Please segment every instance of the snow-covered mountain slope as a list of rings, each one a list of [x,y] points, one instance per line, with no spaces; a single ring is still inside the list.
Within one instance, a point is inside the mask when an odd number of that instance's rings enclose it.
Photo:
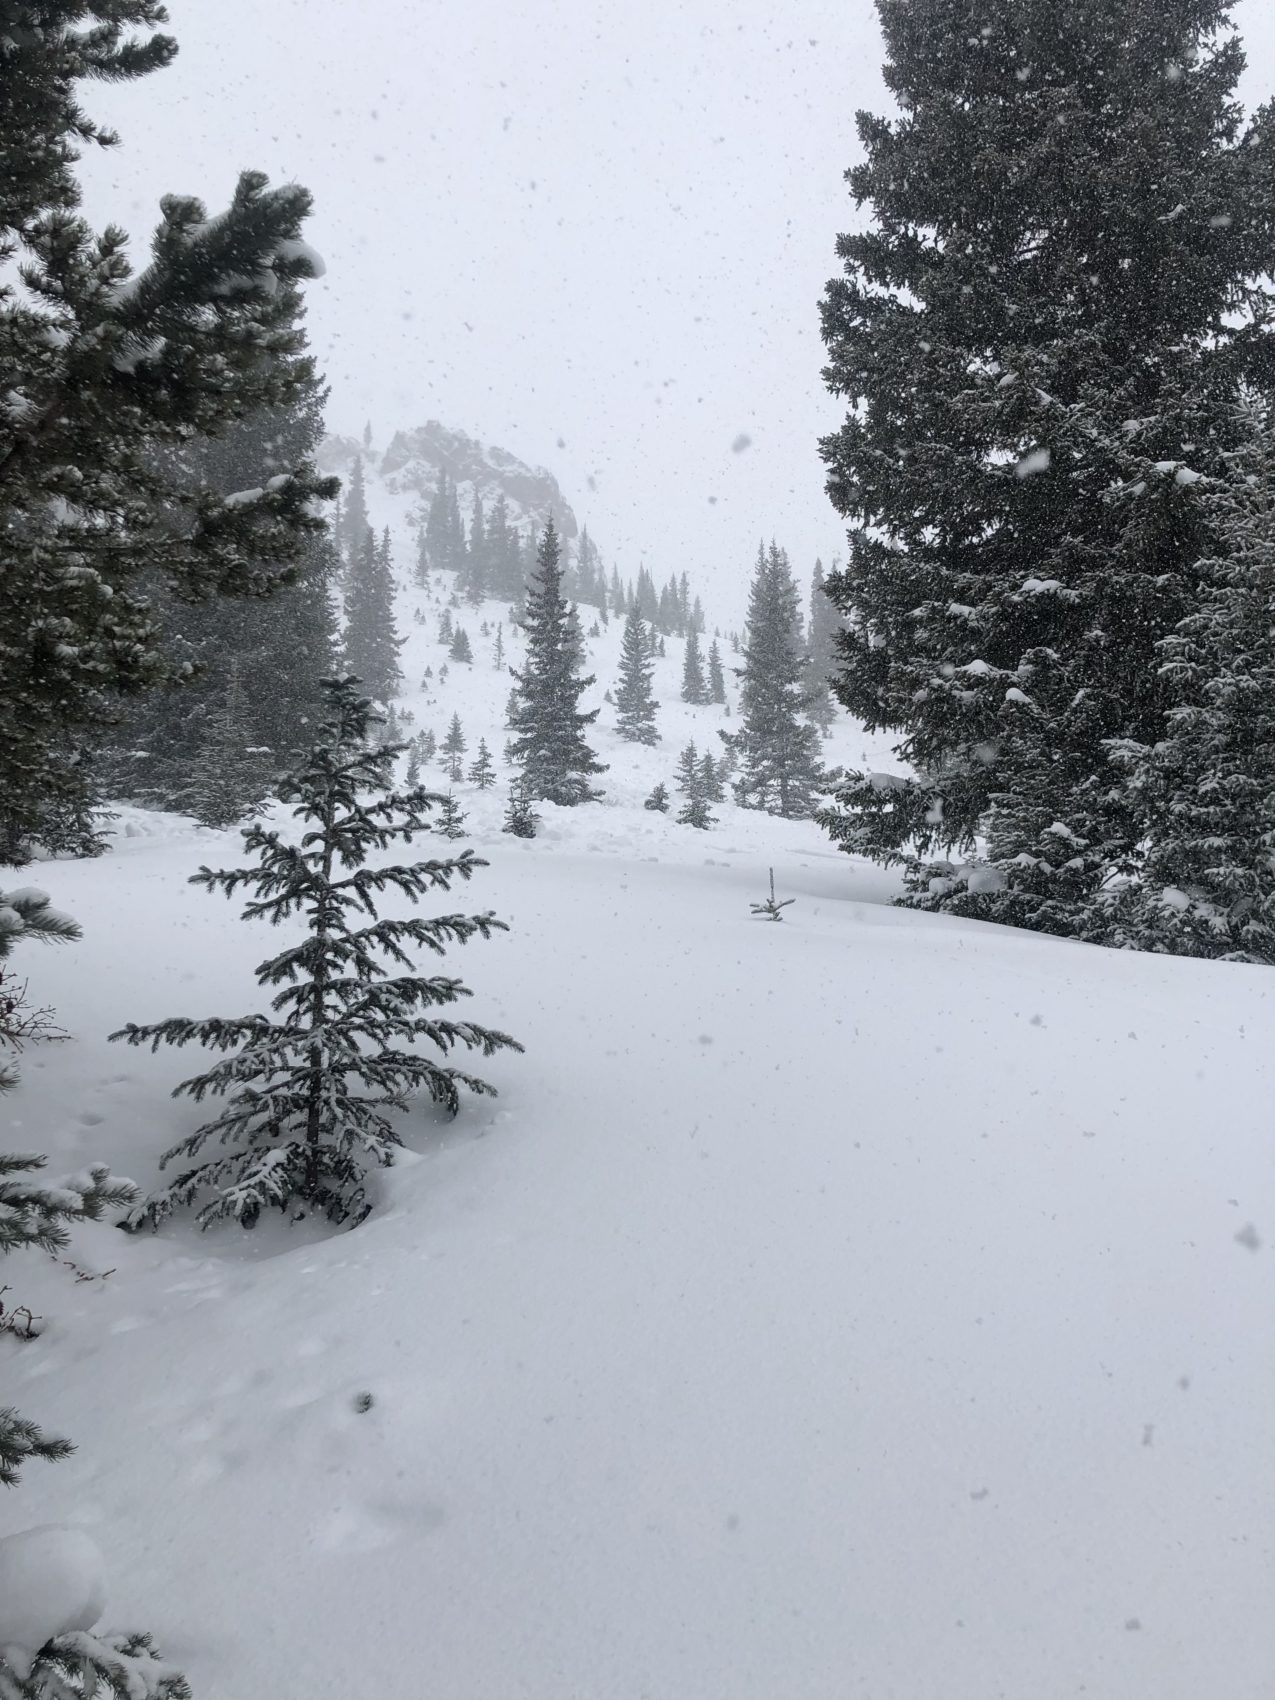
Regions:
[[[460,431],[430,420],[424,426],[395,433],[386,449],[367,448],[353,439],[331,435],[322,445],[317,459],[323,470],[345,477],[356,456],[362,456],[373,491],[369,499],[374,510],[379,496],[408,493],[415,497],[415,507],[422,513],[438,487],[441,472],[445,471],[456,485],[464,519],[467,524],[476,492],[488,513],[499,496],[505,497],[510,523],[519,528],[541,529],[551,515],[561,535],[570,542],[579,534],[576,517],[552,473],[543,468],[529,466],[504,449],[482,443]]]
[[[1273,982],[1264,970],[1126,955],[888,908],[890,877],[831,850],[816,828],[722,807],[717,828],[701,834],[640,807],[689,735],[710,744],[722,712],[676,702],[681,645],[671,639],[656,678],[665,743],[651,751],[619,743],[606,706],[596,726],[606,799],[572,811],[544,806],[541,836],[521,842],[498,831],[504,792],[458,787],[476,850],[489,861],[458,903],[497,911],[512,931],[447,959],[475,993],[467,1011],[527,1045],[481,1065],[501,1092],[447,1125],[416,1109],[374,1217],[352,1234],[283,1224],[198,1236],[183,1222],[152,1239],[82,1228],[73,1257],[96,1281],[28,1253],[2,1274],[46,1324],[33,1344],[0,1337],[4,1398],[81,1447],[0,1500],[4,1530],[56,1520],[86,1527],[111,1556],[111,1621],[150,1627],[206,1700],[267,1696],[472,1700],[1063,1700],[1263,1700],[1270,1694],[1275,1365],[1268,1268],[1275,1217]],[[167,1094],[202,1058],[107,1045],[120,1023],[257,1008],[252,967],[282,942],[186,882],[199,863],[234,865],[238,838],[126,810],[113,855],[40,869],[39,879],[86,928],[82,944],[26,953],[21,964],[73,1037],[24,1056],[24,1085],[5,1101],[10,1143],[52,1152],[54,1171],[105,1156],[147,1184],[158,1153],[202,1117]],[[456,611],[476,654],[439,684],[438,603],[403,590],[405,708],[441,736],[453,712],[500,757],[506,680],[490,664],[498,607]],[[887,766],[888,754],[842,720],[829,757]],[[749,916],[773,864],[779,895],[797,899],[779,926]],[[590,644],[600,692],[615,679],[616,623]],[[372,508],[402,540],[409,493]]]

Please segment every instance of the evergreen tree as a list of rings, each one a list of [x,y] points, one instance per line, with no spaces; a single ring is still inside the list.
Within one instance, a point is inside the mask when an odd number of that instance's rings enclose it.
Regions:
[[[243,916],[279,922],[301,913],[308,935],[257,968],[259,985],[284,988],[271,999],[274,1015],[198,1021],[176,1017],[145,1028],[131,1023],[111,1037],[148,1045],[199,1043],[232,1055],[176,1088],[196,1101],[229,1094],[222,1113],[168,1152],[161,1163],[197,1159],[210,1141],[219,1151],[189,1166],[129,1216],[130,1226],[157,1225],[174,1209],[201,1200],[200,1225],[228,1217],[252,1227],[265,1207],[298,1204],[340,1221],[367,1215],[366,1170],[370,1164],[388,1164],[401,1141],[387,1111],[405,1109],[411,1092],[422,1089],[454,1115],[459,1107],[459,1087],[491,1093],[488,1083],[409,1048],[426,1040],[446,1055],[460,1044],[489,1056],[502,1047],[521,1048],[505,1034],[429,1013],[466,993],[450,976],[391,975],[384,959],[411,969],[411,946],[437,952],[504,926],[491,915],[382,920],[379,905],[388,890],[414,901],[484,866],[467,851],[454,860],[368,866],[368,856],[427,829],[426,813],[444,800],[434,793],[391,793],[393,767],[403,747],[368,745],[374,715],[351,677],[327,684],[329,710],[318,743],[281,792],[306,831],[298,844],[254,823],[242,835],[257,864],[233,870],[200,869],[191,882],[232,896],[242,885],[255,893]]]
[[[267,751],[255,746],[237,661],[232,661],[224,702],[204,719],[204,737],[195,758],[188,784],[178,796],[179,803],[203,826],[218,829],[229,827],[257,813],[268,789]]]
[[[722,796],[722,782],[717,768],[709,754],[700,757],[693,741],[679,754],[677,784],[685,799],[676,819],[678,823],[701,829],[708,829],[716,823],[708,805]]]
[[[458,712],[454,712],[449,728],[441,747],[448,776],[452,783],[459,783],[462,777],[461,761],[467,746]]]
[[[484,739],[480,738],[475,760],[469,768],[467,776],[470,782],[476,784],[480,790],[486,790],[495,784],[496,777],[490,751]]]
[[[718,705],[724,705],[727,699],[723,669],[718,641],[714,638],[710,645],[708,661],[709,665],[708,696],[711,702]]]
[[[465,571],[467,547],[464,525],[460,514],[458,490],[454,479],[449,479],[446,497],[445,524],[446,564],[449,570],[458,575]]]
[[[497,671],[502,671],[505,664],[505,655],[503,637],[503,623],[497,629],[496,638],[493,653],[493,665]]]
[[[472,605],[477,606],[486,595],[489,577],[488,562],[488,546],[483,505],[480,492],[475,485],[469,543],[458,581],[458,589]]]
[[[1242,442],[1227,455],[1227,477],[1213,482],[1201,497],[1220,553],[1201,563],[1203,591],[1198,605],[1158,647],[1172,702],[1164,736],[1151,745],[1128,742],[1115,750],[1149,828],[1146,861],[1139,880],[1113,890],[1107,897],[1110,942],[1169,952],[1269,964],[1275,962],[1275,628],[1275,440],[1268,409],[1251,397],[1239,407]]]
[[[657,783],[650,794],[644,801],[644,809],[654,812],[667,813],[670,807],[667,785],[662,781]]]
[[[677,785],[679,790],[688,796],[697,792],[699,785],[699,774],[700,768],[699,755],[695,744],[692,740],[680,753],[678,760],[677,775]]]
[[[32,1015],[26,1000],[25,985],[17,982],[5,965],[14,945],[26,939],[61,942],[78,939],[81,935],[79,924],[51,907],[47,894],[33,887],[0,892],[0,1046],[16,1051],[21,1049],[25,1038],[32,1035]],[[14,1087],[18,1075],[12,1065],[0,1062],[0,1091]],[[47,1012],[36,1011],[35,1032],[45,1025],[38,1018]]]
[[[169,582],[193,598],[218,592],[264,595],[292,574],[306,536],[322,527],[310,503],[336,490],[306,463],[253,488],[228,492],[187,489],[165,452],[199,435],[216,435],[247,411],[286,403],[305,374],[294,325],[299,283],[321,267],[300,236],[310,196],[295,184],[272,190],[257,172],[242,175],[229,208],[214,218],[193,197],[167,196],[148,265],[131,278],[124,233],[114,227],[97,236],[79,215],[78,147],[117,140],[87,118],[76,97],[85,78],[126,82],[166,65],[176,50],[170,37],[145,33],[163,14],[150,0],[13,0],[0,34],[0,396],[0,534],[5,540],[0,586],[0,864],[27,861],[49,817],[85,796],[84,744],[109,722],[118,697],[158,683],[166,674],[147,587]]]
[[[678,823],[703,830],[709,829],[717,823],[710,810],[707,799],[702,796],[688,796],[678,813],[676,818]]]
[[[408,791],[419,789],[421,774],[421,752],[417,744],[414,742],[409,745],[405,770],[405,785]]]
[[[697,632],[691,631],[685,640],[683,673],[681,695],[683,701],[690,704],[701,705],[710,701],[710,691],[705,682]]]
[[[502,828],[503,832],[523,838],[532,838],[536,836],[539,819],[532,806],[532,802],[520,785],[511,786]]]
[[[635,589],[631,601],[636,601],[638,609],[646,623],[653,628],[657,626],[658,610],[658,598],[651,575],[644,565],[639,568]]]
[[[416,585],[422,589],[428,588],[430,581],[430,556],[426,528],[422,527],[417,536],[417,554],[413,577]]]
[[[435,734],[429,730],[424,730],[419,734],[417,742],[422,760],[428,761],[433,759],[437,751],[437,740]]]
[[[305,537],[294,581],[266,597],[212,597],[193,604],[158,585],[148,593],[169,677],[162,687],[124,700],[94,753],[92,778],[104,794],[168,808],[187,808],[186,791],[199,750],[209,742],[210,722],[223,708],[235,669],[244,706],[244,745],[258,748],[265,788],[287,769],[321,709],[321,681],[334,671],[338,627],[332,591],[339,572],[339,557],[330,529]],[[311,372],[287,406],[256,411],[228,426],[221,437],[192,440],[165,458],[185,488],[232,492],[263,483],[312,458],[324,435],[324,386]]]
[[[817,731],[798,718],[805,702],[800,682],[803,668],[798,595],[785,552],[772,543],[768,551],[761,547],[750,594],[740,700],[743,725],[737,734],[719,734],[739,756],[742,770],[734,791],[742,806],[757,807],[786,818],[806,818],[813,812],[813,793],[820,780]]]
[[[485,533],[486,561],[486,596],[507,598],[517,592],[521,575],[516,563],[516,537],[511,538],[506,498],[500,494],[496,499],[487,517]],[[510,566],[511,550],[515,560],[513,573]]]
[[[577,672],[585,665],[586,649],[578,608],[574,603],[568,607],[566,627],[569,663],[572,672]]]
[[[1232,95],[1244,61],[1223,0],[1110,0],[1083,13],[1037,0],[879,0],[898,119],[860,118],[865,159],[848,177],[873,226],[838,240],[846,274],[830,283],[822,306],[828,386],[850,406],[841,430],[822,444],[832,502],[854,524],[846,567],[828,578],[827,593],[845,616],[837,695],[869,729],[893,729],[916,779],[884,789],[871,774],[852,774],[824,822],[844,848],[905,866],[909,902],[1060,933],[1099,936],[1113,885],[1138,873],[1148,825],[1115,755],[1124,742],[1154,746],[1172,700],[1156,647],[1196,606],[1199,561],[1216,553],[1199,481],[1224,476],[1234,384],[1248,373],[1269,382],[1263,333],[1271,311],[1275,114],[1265,108],[1246,131]],[[986,839],[991,866],[980,866],[974,849]]]
[[[436,830],[444,837],[455,840],[465,836],[465,822],[467,817],[450,791],[442,800]]]
[[[421,553],[427,565],[427,569],[443,570],[451,566],[448,530],[448,477],[445,469],[440,469],[438,481],[430,502],[421,542]]]
[[[607,771],[586,744],[583,730],[595,720],[599,710],[581,712],[577,706],[580,694],[595,680],[578,676],[570,625],[570,611],[561,593],[560,548],[552,519],[547,523],[539,550],[537,570],[530,583],[526,621],[526,657],[523,671],[512,670],[516,683],[510,723],[514,732],[513,747],[527,798],[548,800],[567,807],[600,796],[587,784],[590,775]]]
[[[342,517],[343,531],[338,541],[342,542],[346,566],[352,569],[361,557],[372,529],[367,507],[362,456],[355,455],[344,496]]]
[[[192,1691],[185,1677],[165,1661],[147,1634],[106,1634],[72,1631],[55,1636],[29,1661],[17,1658],[18,1649],[8,1648],[9,1658],[0,1656],[0,1695],[13,1700],[75,1700],[93,1693],[100,1700],[192,1700]]]
[[[344,664],[364,684],[374,701],[386,703],[396,694],[403,676],[397,657],[403,640],[398,637],[394,617],[394,585],[387,532],[379,546],[369,529],[362,548],[351,565],[346,596],[346,628],[344,642]]]
[[[456,626],[449,649],[449,656],[451,660],[462,663],[472,663],[473,659],[472,647],[467,634],[463,627]]]
[[[836,637],[841,624],[838,614],[825,592],[822,562],[817,558],[812,579],[804,683],[807,699],[807,712],[826,737],[835,714],[830,686],[836,677]]]
[[[441,644],[450,644],[454,636],[454,630],[450,610],[444,609],[439,621],[437,641]]]
[[[699,790],[706,802],[719,803],[723,801],[725,796],[724,778],[720,765],[714,762],[711,753],[705,752],[700,761],[698,770]]]
[[[640,613],[633,609],[626,619],[620,658],[620,675],[615,698],[617,711],[616,730],[625,741],[653,745],[661,741],[655,725],[656,712],[659,706],[651,691],[652,661]]]

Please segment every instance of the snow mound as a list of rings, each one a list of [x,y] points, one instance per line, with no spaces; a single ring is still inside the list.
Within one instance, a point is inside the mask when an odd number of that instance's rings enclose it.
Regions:
[[[0,1656],[17,1671],[28,1670],[36,1653],[52,1638],[70,1631],[90,1629],[101,1616],[105,1603],[105,1569],[103,1555],[93,1540],[81,1530],[50,1525],[37,1527],[0,1539]]]

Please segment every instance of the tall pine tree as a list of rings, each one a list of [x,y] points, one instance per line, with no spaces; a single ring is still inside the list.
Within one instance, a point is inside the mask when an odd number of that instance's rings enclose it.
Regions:
[[[546,525],[538,551],[537,568],[529,584],[525,619],[526,653],[522,671],[511,669],[516,683],[508,722],[514,734],[511,743],[512,758],[521,771],[521,790],[526,801],[545,800],[570,807],[602,795],[589,786],[589,776],[607,771],[586,743],[585,730],[597,717],[599,710],[579,711],[578,698],[594,679],[577,674],[578,644],[572,632],[571,611],[563,596],[558,534],[551,518]]]
[[[772,542],[768,550],[761,546],[750,593],[740,695],[742,726],[736,734],[719,734],[740,760],[740,775],[734,787],[739,803],[788,818],[805,818],[813,813],[814,793],[821,779],[817,730],[799,718],[806,702],[802,682],[804,667],[798,593],[785,552]]]
[[[338,536],[347,566],[352,568],[361,556],[371,526],[367,506],[362,456],[356,454],[344,492],[341,519],[341,530]]]
[[[344,662],[349,671],[361,680],[373,700],[386,704],[397,693],[402,677],[397,655],[403,640],[397,636],[394,612],[394,585],[388,531],[379,543],[368,529],[362,547],[351,566],[346,594],[346,627],[344,639]]]
[[[715,637],[710,644],[708,659],[708,689],[711,702],[718,705],[724,705],[727,699],[724,675],[718,641]]]
[[[661,741],[654,721],[659,703],[653,698],[651,686],[653,664],[641,616],[635,609],[627,616],[622,640],[619,682],[615,692],[616,728],[620,736],[629,742],[653,745]]]
[[[681,698],[687,704],[701,705],[710,701],[709,688],[705,680],[697,632],[691,630],[685,641]]]
[[[1244,57],[1226,28],[1230,0],[1108,0],[1079,10],[1047,0],[877,0],[900,117],[859,119],[865,158],[847,177],[872,225],[837,242],[845,274],[829,284],[822,309],[828,387],[851,407],[840,431],[822,443],[832,501],[853,524],[847,566],[829,578],[826,591],[845,617],[837,695],[869,729],[892,729],[916,778],[901,787],[853,774],[824,823],[845,848],[905,866],[910,902],[1076,936],[1101,937],[1108,923],[1107,890],[1138,871],[1148,824],[1112,752],[1121,741],[1155,744],[1171,701],[1157,646],[1195,606],[1201,558],[1214,552],[1197,480],[1220,476],[1234,436],[1231,398],[1245,371],[1269,381],[1267,276],[1275,265],[1275,116],[1268,109],[1245,131],[1233,95]],[[974,855],[986,839],[990,868]]]

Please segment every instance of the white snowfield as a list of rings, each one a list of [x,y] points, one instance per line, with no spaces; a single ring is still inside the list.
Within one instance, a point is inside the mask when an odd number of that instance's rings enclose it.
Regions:
[[[183,1220],[151,1239],[84,1227],[72,1255],[92,1281],[28,1252],[2,1274],[46,1323],[32,1344],[0,1338],[4,1399],[80,1446],[68,1463],[31,1466],[0,1507],[5,1530],[53,1521],[87,1530],[110,1558],[109,1624],[149,1629],[204,1700],[372,1695],[409,1700],[1269,1700],[1275,1689],[1275,1350],[1271,1276],[1275,1221],[1275,977],[1260,969],[1127,955],[890,909],[891,877],[833,851],[816,828],[724,808],[703,834],[640,807],[690,734],[711,741],[722,712],[675,703],[681,644],[671,639],[656,681],[666,742],[654,752],[623,745],[599,722],[606,802],[545,815],[534,842],[499,833],[504,794],[457,787],[486,870],[437,908],[494,909],[512,931],[447,958],[475,994],[462,1010],[528,1047],[475,1066],[501,1089],[448,1125],[416,1108],[374,1217],[351,1234],[280,1221],[200,1236]],[[258,1008],[251,968],[283,941],[185,882],[199,864],[235,865],[238,837],[125,810],[115,855],[40,869],[40,883],[85,927],[83,943],[25,951],[22,968],[74,1037],[25,1055],[6,1142],[51,1153],[51,1175],[100,1157],[147,1184],[160,1151],[210,1112],[166,1095],[205,1055],[107,1045],[120,1023]],[[429,627],[406,623],[407,705],[441,736],[453,711],[500,756],[505,679],[465,610],[476,658],[427,698],[414,687],[446,658]],[[833,758],[887,769],[889,755],[841,720]],[[787,908],[779,926],[750,916],[771,864]],[[592,646],[601,689],[614,681],[619,625]]]

